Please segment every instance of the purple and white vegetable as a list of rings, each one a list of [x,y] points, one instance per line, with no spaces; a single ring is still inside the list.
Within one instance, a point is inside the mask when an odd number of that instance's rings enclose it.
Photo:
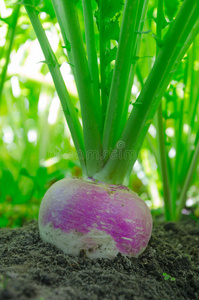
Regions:
[[[25,7],[41,47],[58,95],[60,99],[65,117],[78,155],[84,178],[94,178],[89,180],[79,179],[64,179],[53,185],[47,192],[42,201],[39,216],[39,225],[40,235],[43,240],[55,245],[66,253],[77,256],[83,249],[89,258],[103,257],[112,258],[116,256],[118,252],[129,256],[138,257],[145,249],[151,236],[152,224],[152,218],[149,209],[142,200],[122,184],[130,179],[131,171],[159,105],[173,74],[198,33],[198,0],[184,0],[165,36],[161,34],[162,27],[163,5],[157,5],[157,39],[164,42],[160,48],[157,42],[157,57],[146,80],[142,81],[143,87],[132,107],[128,105],[132,102],[131,88],[134,82],[137,66],[137,59],[140,55],[139,50],[142,45],[142,35],[147,12],[148,0],[138,1],[133,0],[118,1],[116,6],[114,0],[106,1],[97,1],[94,7],[92,1],[83,0],[81,19],[85,21],[80,24],[79,17],[80,7],[75,4],[79,1],[65,0],[52,0],[53,8],[59,24],[63,39],[64,47],[67,52],[67,59],[71,67],[71,72],[75,80],[79,102],[76,106],[67,88],[60,69],[60,63],[52,49],[38,15],[38,10],[33,0],[24,0]],[[167,171],[165,171],[165,158],[160,155],[161,169],[165,179],[165,209],[168,220],[175,216],[169,190]],[[184,201],[183,195],[179,209],[180,214]],[[161,135],[159,133],[159,144],[163,146]],[[194,159],[195,162],[197,158],[197,151]],[[160,114],[158,120],[163,119]],[[179,48],[178,45],[187,45]]]
[[[66,253],[74,256],[79,254],[81,250],[84,250],[85,254],[92,259],[97,258],[114,258],[119,252],[126,256],[138,257],[145,249],[151,236],[152,224],[152,219],[150,211],[144,201],[126,187],[121,185],[112,185],[96,182],[91,180],[75,179],[63,179],[54,184],[46,193],[41,204],[39,216],[39,227],[40,235],[43,241],[51,243]]]

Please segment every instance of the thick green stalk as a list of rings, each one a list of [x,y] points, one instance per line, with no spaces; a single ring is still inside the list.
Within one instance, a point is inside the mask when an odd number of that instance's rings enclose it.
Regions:
[[[102,118],[101,114],[102,114],[101,110],[100,99],[99,78],[99,73],[98,69],[97,56],[95,41],[95,37],[93,19],[93,13],[91,0],[83,0],[84,25],[85,25],[86,44],[88,60],[89,67],[93,89],[94,99],[96,101],[98,109],[99,121],[99,126],[101,134],[102,132]]]
[[[47,38],[44,30],[41,24],[37,14],[35,11],[34,7],[29,5],[25,5],[25,7],[33,27],[38,40],[42,49],[46,62],[47,63],[58,94],[60,99],[65,116],[75,145],[84,174],[86,173],[85,156],[85,151],[84,146],[82,129],[80,124],[76,110],[72,103],[61,74],[59,67],[60,67],[52,50]]]
[[[198,74],[199,75],[199,72],[194,70],[194,64],[197,59],[197,53],[196,49],[198,49],[196,43],[197,39],[196,38],[193,44],[190,52],[189,50],[189,54],[187,60],[186,76],[190,79],[188,81],[185,76],[185,79],[184,84],[186,85],[185,89],[184,98],[185,96],[184,103],[186,104],[185,109],[185,111],[189,111],[186,122],[189,124],[188,131],[183,140],[184,148],[181,161],[181,166],[179,167],[183,168],[184,172],[180,172],[179,176],[179,180],[181,185],[185,180],[187,173],[189,159],[192,152],[192,150],[190,146],[191,144],[190,138],[192,135],[192,131],[193,133],[195,128],[194,128],[197,124],[195,120],[195,118],[197,114],[197,109],[199,101],[199,91],[197,83],[199,79],[199,76],[196,75]]]
[[[6,79],[7,68],[9,63],[10,55],[12,48],[13,42],[14,40],[16,27],[19,14],[20,6],[21,5],[16,5],[15,9],[13,10],[12,17],[12,22],[9,27],[8,30],[6,38],[5,53],[6,53],[5,58],[5,63],[3,67],[3,69],[1,73],[0,88],[0,103],[1,101],[1,97],[3,89],[3,86]]]
[[[198,4],[196,0],[185,0],[176,18],[168,32],[160,52],[141,93],[136,101],[138,105],[134,106],[133,110],[128,120],[120,139],[120,144],[118,143],[113,151],[114,155],[114,159],[110,158],[101,172],[95,175],[95,178],[99,180],[104,180],[107,182],[120,183],[124,180],[125,174],[130,164],[133,165],[137,157],[139,151],[149,127],[153,119],[158,106],[175,70],[192,42],[199,32],[198,24],[194,26],[198,19]],[[123,146],[121,150],[121,141]]]
[[[71,68],[73,74],[76,81],[76,74],[74,69],[74,65],[73,54],[70,50],[70,46],[68,38],[69,35],[67,25],[66,19],[62,17],[63,12],[64,8],[63,7],[63,3],[60,1],[52,0],[52,2],[57,19],[58,22],[60,27],[62,36],[64,41],[67,53],[67,54]]]
[[[103,150],[109,152],[109,150],[114,148],[117,140],[121,132],[121,119],[125,103],[125,95],[128,83],[129,74],[132,61],[132,56],[134,47],[134,43],[136,39],[137,34],[135,30],[136,28],[138,12],[139,2],[134,0],[127,0],[125,4],[124,12],[123,17],[121,28],[118,48],[113,76],[111,86],[108,105],[104,128],[103,137]],[[140,1],[144,3],[144,0]]]
[[[160,161],[160,170],[162,178],[163,188],[163,196],[164,200],[165,216],[166,220],[170,220],[171,218],[171,196],[169,180],[168,169],[166,153],[165,140],[165,136],[162,112],[162,102],[161,102],[158,108],[157,115],[157,136]],[[163,0],[158,0],[157,12],[156,33],[158,39],[162,41],[162,25],[164,18],[164,4]],[[157,48],[156,52],[158,56],[159,48],[157,44],[156,44]]]
[[[180,195],[179,200],[176,216],[176,220],[179,220],[181,216],[181,212],[185,205],[186,201],[186,197],[188,189],[190,185],[191,180],[193,176],[194,171],[196,167],[199,156],[199,132],[196,138],[195,149],[193,154],[190,160],[189,167],[185,181],[183,185],[183,188]]]
[[[136,30],[137,35],[134,35],[133,48],[132,53],[133,51],[133,57],[137,57],[139,54],[141,40],[143,27],[144,27],[144,20],[146,15],[148,4],[148,0],[143,1],[145,2],[141,1],[139,3],[137,19]],[[136,69],[137,63],[135,62],[133,63],[132,63],[126,92],[125,97],[124,107],[121,124],[121,133],[124,128],[128,117],[128,110],[131,97],[131,92],[134,80],[134,77]]]
[[[100,56],[100,85],[101,93],[102,113],[102,125],[104,125],[107,108],[108,100],[108,96],[106,92],[106,72],[105,55],[107,43],[105,40],[104,36],[105,26],[103,14],[104,8],[106,4],[106,0],[100,0],[99,5],[99,36]]]
[[[75,1],[67,0],[60,0],[57,4],[62,3],[63,10],[62,10],[60,18],[65,18],[67,26],[67,31],[69,35],[68,39],[70,43],[74,66],[74,70],[76,74],[76,81],[78,93],[80,101],[81,110],[83,125],[84,140],[86,153],[86,158],[87,170],[88,176],[91,176],[101,169],[102,162],[101,157],[101,141],[100,130],[101,116],[98,105],[94,98],[92,86],[91,77],[84,47],[82,35],[79,22],[77,10],[76,6]]]
[[[93,20],[91,1],[89,0],[84,0],[83,3],[84,12],[85,26],[87,49],[89,67],[91,76],[91,80],[93,88],[93,93],[95,98],[97,109],[98,114],[99,127],[102,131],[101,118],[100,96],[99,89],[99,80],[96,49],[95,46]],[[67,45],[66,50],[67,48],[67,53],[73,74],[75,78],[75,82],[77,82],[77,78],[78,74],[76,74],[75,68],[74,64],[73,51],[71,51],[71,45],[69,45],[69,30],[68,23],[66,18],[63,14],[65,9],[64,6],[64,2],[60,1],[52,0],[53,5],[60,28],[65,45]]]

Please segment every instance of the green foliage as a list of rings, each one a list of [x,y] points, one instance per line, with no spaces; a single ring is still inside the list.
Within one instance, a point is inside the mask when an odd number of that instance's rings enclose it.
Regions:
[[[26,221],[37,217],[40,201],[47,188],[55,181],[66,176],[82,176],[81,170],[74,147],[71,143],[71,137],[64,122],[63,109],[59,106],[54,123],[50,122],[50,111],[55,110],[56,96],[52,81],[49,77],[49,65],[61,70],[68,63],[71,68],[69,76],[73,76],[77,67],[71,59],[72,47],[69,34],[65,34],[62,39],[51,1],[44,1],[32,1],[32,5],[36,8],[37,15],[50,40],[57,61],[56,65],[41,55],[35,59],[35,55],[38,51],[35,34],[22,4],[30,5],[30,1],[18,1],[18,5],[13,5],[13,1],[5,1],[6,9],[10,9],[10,14],[4,16],[0,14],[0,33],[3,38],[0,45],[0,164],[0,227],[7,226],[20,226]],[[199,172],[197,155],[198,139],[198,120],[199,116],[198,105],[198,84],[199,78],[198,57],[199,39],[197,38],[178,66],[171,70],[173,78],[162,98],[162,109],[161,116],[163,141],[159,143],[159,125],[156,117],[152,123],[133,171],[130,175],[130,185],[144,200],[148,200],[154,216],[158,213],[162,214],[163,199],[167,198],[165,194],[161,157],[161,150],[165,148],[166,168],[168,175],[169,189],[172,218],[178,218],[175,214],[179,203],[184,207],[188,198],[192,202],[193,208],[197,208],[199,186],[198,181]],[[154,65],[154,61],[157,54],[165,45],[165,38],[174,23],[182,1],[165,1],[161,19],[157,14],[156,1],[149,1],[146,17],[143,12],[140,24],[136,28],[135,48],[132,55],[126,54],[130,58],[132,80],[130,80],[129,90],[134,87],[127,98],[126,111],[126,120],[133,111],[139,110],[138,118],[128,137],[128,141],[132,139],[133,134],[140,136],[137,125],[141,119],[143,103],[139,96]],[[101,97],[100,104],[103,112],[97,111],[97,115],[104,121],[106,115],[118,47],[124,5],[123,1],[104,1],[92,1],[92,22],[94,30],[94,42],[96,50],[96,56],[100,62],[97,66],[100,70],[96,86]],[[89,48],[86,36],[82,3],[77,1],[77,12],[79,25],[83,39],[83,50]],[[66,83],[74,109],[81,120],[81,107],[72,81],[67,82],[68,76]],[[122,173],[122,169],[117,161],[117,167],[113,174]],[[148,101],[152,89],[148,88],[144,100]],[[185,44],[179,42],[174,50],[184,48]],[[153,118],[148,118],[145,128],[150,125]],[[197,219],[197,212],[190,215]],[[157,33],[157,28],[161,28],[161,35]],[[89,59],[88,50],[85,59]],[[160,71],[155,80],[159,80]],[[196,168],[190,168],[193,162]],[[85,78],[80,72],[80,78]]]
[[[105,84],[104,88],[106,92],[106,95],[109,95],[111,82],[113,72],[110,70],[114,67],[110,63],[115,60],[117,52],[117,48],[116,44],[112,49],[111,47],[111,43],[115,44],[114,41],[119,41],[120,27],[120,19],[121,11],[124,5],[121,0],[112,1],[114,0],[103,1],[105,0],[96,0],[97,4],[98,4],[98,8],[95,12],[96,23],[100,32],[100,39],[101,49],[100,53],[101,63],[105,65],[104,72],[103,76],[105,77]],[[104,61],[102,60],[104,56]]]
[[[164,0],[165,10],[166,15],[168,16],[169,20],[172,20],[175,16],[178,10],[178,9],[180,2],[179,0],[171,0],[173,1],[168,0]]]
[[[166,273],[163,273],[164,279],[165,281],[170,280],[170,281],[174,281],[177,280],[173,277],[172,277]]]
[[[36,9],[37,13],[44,12],[49,15],[51,19],[54,19],[55,17],[55,13],[53,8],[52,1],[50,0],[22,0],[17,2],[19,4],[28,5],[34,7]]]

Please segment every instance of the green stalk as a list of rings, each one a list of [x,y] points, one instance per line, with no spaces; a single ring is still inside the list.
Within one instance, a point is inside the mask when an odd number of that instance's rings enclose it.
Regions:
[[[124,109],[121,122],[121,133],[124,128],[128,118],[128,113],[129,105],[131,97],[131,90],[133,85],[135,73],[137,68],[137,75],[139,78],[142,88],[144,84],[137,64],[135,61],[131,66],[130,75],[129,74],[128,84],[126,92],[125,97]],[[139,54],[141,40],[143,27],[144,27],[144,20],[146,15],[148,4],[148,0],[146,0],[143,6],[141,1],[139,4],[138,11],[137,23],[136,26],[136,30],[138,34],[138,36],[133,36],[138,39],[134,41],[133,57],[138,56]],[[130,165],[125,176],[125,181],[129,183],[130,175],[131,177],[132,168]],[[154,146],[153,149],[154,151]]]
[[[73,59],[76,82],[77,86],[78,93],[80,101],[83,126],[84,140],[85,144],[86,156],[87,171],[88,175],[92,177],[96,172],[100,170],[102,166],[101,153],[102,152],[101,145],[100,127],[101,121],[101,116],[99,108],[99,104],[94,98],[90,73],[83,42],[75,1],[67,0],[61,0],[56,2],[59,6],[61,2],[63,10],[60,13],[60,18],[65,20],[67,25],[68,39],[70,43],[71,47],[71,51]]]
[[[157,146],[155,142],[155,139],[153,138],[152,137],[149,133],[149,131],[146,136],[147,144],[148,142],[149,149],[151,149],[151,152],[154,156],[158,166],[160,165],[160,158],[158,154]]]
[[[60,27],[62,36],[64,41],[67,52],[67,54],[71,68],[72,72],[74,76],[76,82],[76,74],[74,68],[74,63],[73,54],[70,50],[70,47],[68,37],[69,36],[66,19],[62,17],[63,9],[64,11],[63,4],[60,0],[59,2],[54,0],[52,0],[53,7]]]
[[[186,83],[186,77],[185,80],[186,87],[185,90],[185,95],[187,101],[183,101],[187,104],[185,108],[186,111],[189,111],[187,123],[189,124],[189,127],[188,132],[184,139],[183,144],[184,142],[184,147],[183,156],[181,162],[181,168],[185,169],[187,168],[188,170],[188,161],[192,152],[190,145],[191,141],[190,143],[191,130],[194,130],[195,117],[197,113],[197,109],[199,101],[199,96],[197,83],[199,78],[196,77],[196,71],[193,70],[195,60],[197,59],[197,52],[194,50],[197,49],[197,45],[195,45],[196,39],[193,44],[187,60],[187,74],[189,75],[189,79]],[[180,183],[184,182],[187,173],[186,171],[184,172],[180,172]],[[186,166],[186,168],[183,167]]]
[[[199,93],[198,84],[199,74],[199,70],[196,70],[198,71],[192,69],[191,79],[190,102],[191,106],[190,115],[190,127],[192,128],[194,127],[195,117],[197,109]],[[192,68],[194,68],[195,61],[198,59],[198,51],[199,43],[197,43],[199,39],[196,39],[193,44],[192,47]]]
[[[165,212],[165,216],[166,220],[170,220],[171,218],[171,196],[169,180],[167,161],[165,143],[165,135],[164,130],[165,130],[163,122],[162,109],[162,101],[159,105],[157,113],[157,136],[160,161],[160,170],[162,178],[163,188],[163,195]],[[156,24],[157,24],[156,34],[158,39],[162,41],[162,23],[164,18],[164,14],[163,10],[164,8],[164,4],[163,0],[158,0],[157,15],[157,20]],[[157,56],[159,51],[157,44],[156,43],[157,48],[157,52],[156,50]]]
[[[185,69],[183,81],[185,86],[184,95],[184,108],[185,112],[189,110],[190,113],[190,105],[192,105],[191,98],[191,85],[192,85],[191,81],[193,70],[193,51],[190,50],[187,56]],[[189,139],[191,133],[190,126],[187,133],[182,135],[183,140],[182,142],[184,146],[183,151],[183,153],[181,153],[182,158],[181,159],[181,163],[179,166],[179,170],[184,170],[184,172],[180,172],[179,175],[179,183],[181,187],[184,181],[187,174],[186,169],[188,164],[190,148],[190,144]],[[188,114],[186,121],[189,125],[193,116]],[[192,47],[193,49],[193,44]]]
[[[114,159],[109,159],[102,171],[95,175],[95,178],[99,180],[107,180],[105,182],[120,183],[124,180],[125,174],[130,164],[133,165],[137,158],[138,152],[142,144],[149,127],[153,119],[158,106],[175,70],[192,42],[199,32],[199,28],[198,24],[194,27],[198,19],[198,5],[196,0],[185,0],[176,18],[168,32],[163,46],[160,51],[156,61],[144,86],[136,102],[138,105],[134,106],[133,110],[128,120],[125,128],[120,139],[123,146],[121,150],[121,143],[116,146],[113,152],[114,154]]]
[[[148,0],[145,0],[144,3],[141,0],[139,3],[137,20],[136,29],[137,35],[134,35],[133,48],[132,53],[133,51],[133,57],[138,56],[139,54],[140,44],[141,42],[142,32],[144,25],[144,20],[146,15],[148,4]],[[123,112],[121,124],[121,132],[124,128],[127,120],[128,114],[128,110],[131,97],[131,90],[133,85],[135,72],[136,70],[137,63],[135,62],[131,65],[130,76],[129,74],[128,84],[125,96],[124,110]]]
[[[132,56],[134,47],[134,43],[137,37],[136,28],[138,13],[139,2],[134,0],[127,0],[125,4],[124,12],[123,17],[121,28],[118,48],[113,76],[111,86],[109,99],[104,128],[103,137],[103,149],[108,152],[115,147],[116,142],[118,138],[121,133],[121,118],[123,111],[125,103],[125,95],[128,83],[129,74],[132,61]],[[142,0],[142,5],[144,4],[144,0]]]
[[[41,47],[47,63],[58,94],[60,99],[65,116],[75,145],[79,158],[84,174],[86,173],[85,156],[85,151],[84,146],[82,129],[79,121],[77,113],[72,103],[68,92],[62,77],[59,67],[59,65],[49,43],[44,30],[37,15],[33,6],[27,5],[25,3],[25,7],[33,27],[36,35]]]
[[[199,132],[196,138],[195,149],[195,150],[190,160],[189,167],[185,181],[183,185],[183,188],[180,195],[179,200],[176,216],[176,220],[179,220],[181,216],[181,212],[185,205],[186,201],[186,197],[188,189],[190,185],[191,180],[193,176],[194,171],[196,167],[199,156]]]
[[[99,117],[99,125],[100,131],[102,131],[101,116],[100,96],[99,89],[99,78],[97,61],[97,57],[95,44],[94,33],[93,21],[92,8],[90,0],[84,0],[83,3],[85,26],[86,39],[88,59],[89,67],[91,76],[91,80],[93,87],[93,95],[94,93],[96,103],[98,107],[97,109]],[[66,45],[68,45],[67,53],[73,74],[75,78],[75,83],[77,79],[74,65],[73,50],[72,52],[69,45],[69,30],[67,20],[63,15],[64,7],[64,1],[59,1],[52,0],[57,19],[60,26],[61,31],[63,39]]]
[[[102,112],[102,124],[104,125],[107,108],[108,100],[108,96],[106,92],[106,67],[105,60],[106,44],[107,44],[104,38],[105,25],[104,22],[103,11],[106,4],[106,0],[100,0],[99,5],[99,36],[100,56],[100,78],[101,76],[100,83],[101,94]]]
[[[186,168],[184,168],[183,162],[185,165],[185,154],[183,155],[183,159],[181,164],[181,168],[183,167],[185,170],[183,174],[184,176],[183,181],[181,177],[181,182],[182,189],[179,198],[179,207],[176,215],[175,216],[175,220],[179,220],[181,216],[181,212],[186,202],[186,199],[187,191],[190,185],[191,179],[193,175],[194,170],[197,163],[197,159],[199,155],[198,145],[199,141],[199,133],[197,134],[195,142],[195,148],[193,151],[190,147],[190,142],[188,141],[188,137],[190,137],[191,133],[191,128],[193,131],[195,123],[197,125],[197,128],[195,128],[196,132],[198,132],[198,124],[196,123],[195,122],[195,117],[197,114],[197,107],[199,99],[197,91],[198,91],[197,80],[196,71],[193,70],[194,63],[197,57],[196,46],[196,40],[195,40],[192,47],[192,50],[189,56],[190,61],[189,62],[189,66],[190,78],[189,87],[190,91],[189,96],[189,101],[187,109],[189,109],[189,113],[188,117],[189,123],[190,124],[189,131],[186,138],[184,142],[184,145],[189,147],[185,153],[189,158],[188,162],[186,164]]]
[[[160,164],[160,170],[162,178],[163,188],[163,193],[165,212],[165,217],[167,221],[171,219],[171,196],[169,180],[168,168],[167,161],[165,145],[164,127],[163,123],[162,110],[162,106],[161,103],[158,109],[157,119],[158,123],[157,132],[158,144],[159,154],[160,160],[159,158]]]
[[[16,5],[15,9],[13,10],[12,17],[12,22],[8,29],[8,31],[6,37],[6,42],[5,49],[4,51],[6,52],[5,59],[5,63],[3,67],[3,69],[1,73],[0,88],[0,103],[1,101],[1,97],[5,80],[6,80],[6,75],[10,57],[10,55],[12,48],[13,42],[14,40],[16,27],[20,9],[20,5]]]
[[[179,120],[177,120],[177,124],[175,128],[176,136],[177,136],[176,143],[176,154],[174,164],[173,176],[172,183],[172,206],[172,217],[173,221],[175,219],[176,211],[176,207],[178,194],[177,189],[178,189],[179,175],[179,161],[182,149],[182,139],[183,121],[183,106],[184,102],[182,101],[181,100],[180,107],[180,113]]]
[[[95,41],[95,37],[93,19],[92,5],[91,0],[83,0],[83,4],[84,22],[85,27],[86,43],[87,52],[89,68],[91,76],[91,78],[93,89],[94,98],[97,104],[99,112],[99,125],[100,131],[102,134],[102,126],[101,121],[102,123],[100,100],[99,78],[99,73],[98,69],[97,56]]]

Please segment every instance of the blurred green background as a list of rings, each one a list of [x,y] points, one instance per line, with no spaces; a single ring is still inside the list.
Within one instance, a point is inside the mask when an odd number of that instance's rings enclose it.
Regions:
[[[27,221],[38,218],[39,205],[44,194],[50,185],[61,178],[82,175],[80,167],[71,137],[48,69],[31,25],[23,7],[19,5],[13,5],[13,1],[6,1],[0,0],[0,143],[0,227],[12,227],[21,226]],[[199,39],[198,37],[176,72],[172,81],[163,99],[163,112],[165,140],[170,177],[172,186],[172,174],[177,160],[178,163],[178,175],[177,192],[182,187],[198,130],[199,102]],[[154,120],[132,172],[129,186],[149,205],[154,216],[161,216],[163,209],[163,190],[159,164],[159,152],[157,140],[156,120]],[[149,7],[145,24],[145,33],[142,38],[141,49],[137,62],[136,77],[132,90],[132,101],[129,108],[129,112],[145,81],[154,61],[157,41],[155,37],[156,25],[156,1],[149,1]],[[79,104],[76,89],[67,59],[59,29],[50,1],[42,1],[40,16],[50,42],[61,66],[61,70],[76,107],[79,111]],[[199,165],[197,164],[187,196],[187,211],[197,218],[199,214]],[[173,1],[173,7],[168,9],[166,4],[165,33],[178,8],[179,1]],[[179,125],[179,118],[180,113],[183,117]],[[79,13],[82,22],[81,7]]]

